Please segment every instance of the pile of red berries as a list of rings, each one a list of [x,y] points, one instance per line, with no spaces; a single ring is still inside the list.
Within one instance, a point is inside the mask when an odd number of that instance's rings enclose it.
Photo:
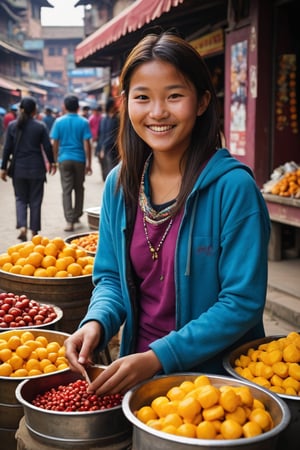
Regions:
[[[81,412],[103,410],[115,407],[121,404],[122,400],[122,394],[112,394],[103,396],[99,396],[95,394],[91,394],[87,392],[88,383],[84,380],[80,379],[66,385],[60,385],[56,388],[52,388],[44,393],[42,394],[38,394],[32,402],[34,406],[47,410],[66,412]]]

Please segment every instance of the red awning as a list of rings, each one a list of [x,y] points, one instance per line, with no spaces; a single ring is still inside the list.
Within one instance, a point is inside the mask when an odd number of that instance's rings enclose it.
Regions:
[[[137,0],[122,12],[104,25],[84,40],[76,47],[75,54],[75,59],[76,65],[94,53],[114,42],[118,41],[122,37],[141,28],[145,25],[158,18],[164,13],[169,12],[172,7],[175,7],[184,2],[184,0]]]

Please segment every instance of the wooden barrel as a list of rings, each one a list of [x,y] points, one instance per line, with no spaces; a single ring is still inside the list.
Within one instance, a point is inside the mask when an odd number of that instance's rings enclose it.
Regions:
[[[46,303],[56,305],[63,310],[63,316],[59,322],[57,330],[72,334],[76,330],[81,320],[85,315],[89,303],[93,288],[92,275],[87,275],[75,277],[59,278],[35,277],[13,274],[0,270],[0,289],[7,292],[12,292],[18,295],[26,294],[30,298],[42,303]]]

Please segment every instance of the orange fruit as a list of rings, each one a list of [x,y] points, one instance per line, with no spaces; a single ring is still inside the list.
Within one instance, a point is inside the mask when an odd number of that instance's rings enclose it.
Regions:
[[[243,433],[243,430],[241,425],[237,422],[231,419],[229,419],[222,422],[221,427],[221,434],[223,435],[224,439],[237,439],[241,437]]]
[[[82,274],[85,275],[89,275],[93,273],[93,265],[89,264],[87,264],[83,269]]]
[[[213,424],[213,423],[206,421],[202,421],[196,428],[196,435],[198,439],[215,439],[216,437],[216,430]]]
[[[64,241],[61,237],[56,237],[52,239],[51,240],[50,242],[55,244],[58,249],[61,250],[65,247],[66,243]]]
[[[76,261],[78,265],[79,263],[83,268],[88,264],[88,260],[86,256],[82,256],[84,257],[78,257]]]
[[[33,251],[26,259],[26,263],[35,266],[36,268],[39,267],[43,259],[43,257],[40,252]]]
[[[44,347],[38,347],[35,351],[37,355],[39,360],[43,360],[43,359],[47,358],[48,354],[48,352],[46,348]]]
[[[48,352],[48,353],[55,352],[57,353],[58,352],[60,348],[60,344],[58,342],[54,341],[49,343],[48,343],[46,347],[46,348]]]
[[[140,408],[137,413],[137,418],[143,422],[143,423],[147,423],[150,419],[151,420],[157,419],[157,415],[153,409],[149,406],[144,406]]]
[[[68,265],[67,270],[68,274],[72,275],[73,276],[78,276],[82,275],[82,269],[81,265],[80,265],[76,263],[70,263],[72,264]]]
[[[4,254],[0,254],[0,266],[2,266],[6,263],[10,263],[11,261],[11,256],[7,253],[2,253]]]
[[[30,347],[24,344],[25,345],[21,345],[16,349],[15,353],[19,356],[24,359],[27,359],[30,355],[32,351]]]
[[[171,425],[177,428],[181,425],[182,425],[183,422],[179,414],[175,413],[170,413],[163,418],[163,428],[165,428],[167,426]]]
[[[21,257],[16,261],[15,265],[19,265],[24,266],[26,262],[26,257]]]
[[[48,340],[45,336],[39,335],[41,336],[37,336],[35,340],[39,343],[42,344],[40,345],[46,348],[48,344]]]
[[[31,242],[26,242],[23,247],[19,249],[20,256],[25,258],[29,256],[29,254],[33,251],[34,247],[34,244],[30,241]]]
[[[1,350],[0,351],[0,361],[5,362],[9,360],[12,356],[12,352],[9,348],[5,348]]]
[[[11,374],[12,377],[27,377],[28,375],[28,371],[26,369],[22,368],[21,368],[19,369],[18,369]]]
[[[34,236],[33,236],[31,240],[34,244],[34,245],[38,245],[40,244],[42,240],[42,236],[37,234]]]
[[[201,409],[201,405],[200,404],[195,398],[191,396],[188,396],[178,402],[177,411],[183,418],[192,421],[196,415],[200,413]]]
[[[16,350],[16,349],[20,344],[21,346],[21,340],[19,336],[15,335],[14,335],[10,337],[7,342],[7,347],[12,350]]]
[[[19,252],[14,252],[12,253],[11,254],[11,263],[13,264],[17,263],[16,262],[20,257],[20,256]]]
[[[70,256],[76,260],[76,249],[70,246],[71,245],[66,245],[62,250],[63,257],[64,256]]]
[[[55,257],[57,256],[59,250],[55,244],[56,243],[50,242],[45,246],[45,252],[44,250],[45,255],[47,255]]]
[[[182,423],[177,429],[177,435],[180,436],[192,438],[195,438],[196,436],[196,425],[189,423]]]
[[[34,247],[34,252],[37,252],[44,256],[45,252],[44,253],[45,247],[43,245],[39,244]]]
[[[249,438],[262,434],[262,430],[260,426],[256,422],[248,421],[247,423],[243,425],[242,430],[243,428],[243,433],[244,437]]]
[[[13,266],[13,264],[8,262],[6,263],[2,266],[2,270],[6,272],[10,272]]]
[[[257,408],[252,411],[250,415],[249,420],[256,423],[261,427],[263,431],[267,431],[271,429],[272,427],[272,419],[269,413],[269,412],[264,409]]]
[[[55,266],[59,271],[61,270],[65,270],[67,268],[68,264],[68,259],[66,257],[63,256],[59,257],[56,261]]]
[[[20,338],[23,345],[26,341],[30,341],[35,339],[33,333],[30,331],[23,331],[21,335],[20,334]]]
[[[162,428],[163,433],[164,432],[170,434],[176,435],[177,431],[177,428],[173,425],[168,425]]]
[[[46,268],[50,266],[55,266],[56,264],[56,258],[52,255],[47,255],[43,257],[41,265],[42,267]]]
[[[151,406],[157,415],[157,416],[161,417],[163,416],[162,411],[162,405],[168,403],[169,403],[169,399],[165,396],[158,396],[152,401]]]
[[[24,361],[19,355],[15,354],[14,354],[8,361],[14,371],[19,369],[22,368]]]
[[[47,277],[48,275],[47,270],[44,268],[39,267],[39,268],[36,269],[34,273],[34,277]]]
[[[50,277],[55,277],[56,272],[57,274],[58,269],[54,266],[49,266],[46,268],[47,276]]]
[[[10,376],[13,370],[10,364],[5,362],[6,363],[1,364],[0,367],[0,376]]]
[[[40,244],[44,246],[45,247],[49,242],[50,241],[49,238],[45,237],[42,237]]]
[[[46,373],[51,373],[57,371],[57,369],[55,365],[50,363],[51,364],[49,364],[45,366],[44,365],[43,372]]]
[[[182,400],[184,397],[186,393],[182,388],[178,386],[173,386],[175,387],[170,388],[167,393],[166,396],[171,400]]]
[[[62,278],[68,277],[68,272],[65,270],[59,270],[55,275],[55,277]]]
[[[30,369],[32,370],[28,371],[28,375],[29,377],[33,376],[37,376],[42,374],[44,372],[42,372],[38,369]]]
[[[10,269],[10,273],[19,274],[20,274],[22,267],[22,266],[17,264],[15,265]]]

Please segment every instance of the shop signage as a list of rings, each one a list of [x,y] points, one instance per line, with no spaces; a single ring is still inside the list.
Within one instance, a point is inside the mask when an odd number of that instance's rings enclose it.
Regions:
[[[190,42],[191,45],[199,52],[201,56],[206,56],[224,51],[224,34],[222,29],[219,29]]]

